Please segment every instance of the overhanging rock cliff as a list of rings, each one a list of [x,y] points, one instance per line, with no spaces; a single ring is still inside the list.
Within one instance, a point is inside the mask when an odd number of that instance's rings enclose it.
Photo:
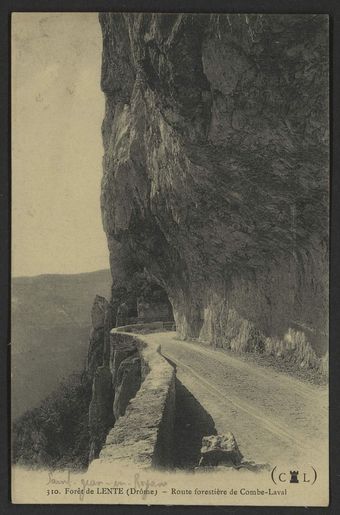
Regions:
[[[105,153],[101,201],[104,228],[108,239],[114,288],[129,281],[132,272],[140,271],[164,288],[172,305],[179,337],[206,340],[214,345],[244,351],[256,350],[295,357],[302,366],[320,366],[319,358],[327,349],[328,197],[328,58],[327,17],[319,15],[206,15],[100,14],[103,37],[102,88],[105,94],[106,108],[102,129]]]

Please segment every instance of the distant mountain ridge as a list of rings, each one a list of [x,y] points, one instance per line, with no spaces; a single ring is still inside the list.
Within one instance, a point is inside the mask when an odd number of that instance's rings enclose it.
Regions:
[[[14,419],[30,408],[35,406],[54,389],[63,378],[81,369],[86,359],[91,321],[91,309],[95,295],[99,294],[107,298],[110,296],[111,276],[109,269],[95,272],[65,275],[49,274],[30,277],[18,277],[12,279],[11,348],[12,374],[12,418]]]
[[[25,323],[36,325],[37,321],[44,326],[71,324],[89,324],[90,312],[94,296],[98,293],[106,297],[110,295],[111,276],[108,269],[95,272],[65,275],[51,274],[28,277],[12,278],[12,328],[18,322],[21,326]]]

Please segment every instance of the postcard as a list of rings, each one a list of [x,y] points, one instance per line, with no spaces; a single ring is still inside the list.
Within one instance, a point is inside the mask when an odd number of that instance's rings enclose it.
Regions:
[[[328,421],[329,170],[329,18],[323,14],[200,14],[60,12],[12,13],[12,259],[11,338],[12,502],[19,504],[125,504],[140,505],[327,506],[329,502]]]

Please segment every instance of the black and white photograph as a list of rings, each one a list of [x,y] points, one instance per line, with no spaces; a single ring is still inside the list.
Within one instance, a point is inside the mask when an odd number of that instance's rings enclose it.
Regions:
[[[329,201],[330,197],[329,18],[328,14],[80,12],[13,12],[11,24],[12,223],[11,276],[11,502],[21,504],[86,504],[266,506],[328,506],[329,500]]]

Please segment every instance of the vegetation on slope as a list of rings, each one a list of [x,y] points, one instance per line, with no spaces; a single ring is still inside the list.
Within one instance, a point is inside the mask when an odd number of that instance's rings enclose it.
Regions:
[[[66,381],[65,381],[37,407],[24,413],[13,425],[12,458],[14,463],[34,467],[42,467],[64,469],[83,469],[88,465],[89,443],[88,411],[91,395],[91,382],[86,372],[71,375]]]

